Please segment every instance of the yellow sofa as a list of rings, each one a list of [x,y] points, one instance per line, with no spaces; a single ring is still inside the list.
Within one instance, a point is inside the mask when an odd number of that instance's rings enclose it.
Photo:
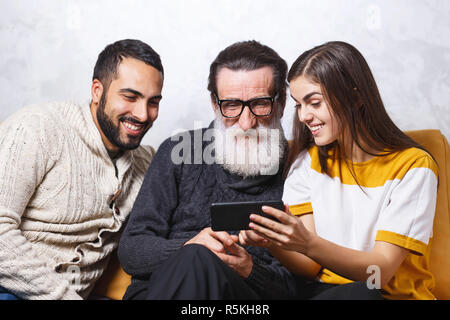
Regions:
[[[410,137],[423,146],[433,155],[437,162],[439,169],[439,183],[433,233],[433,237],[431,243],[430,267],[436,281],[436,285],[433,292],[438,299],[443,299],[450,300],[450,206],[449,202],[450,198],[450,148],[446,139],[439,130],[417,130],[406,132]],[[116,255],[114,254],[104,274],[95,287],[93,293],[97,295],[105,296],[112,299],[121,299],[124,294],[127,287],[130,283],[130,276],[126,274],[120,266]]]
[[[430,242],[431,248],[430,263],[430,267],[435,279],[435,287],[433,292],[437,299],[441,299],[450,300],[450,148],[448,142],[439,130],[419,130],[415,131],[410,131],[406,132],[410,137],[423,146],[431,153],[437,162],[439,169],[439,182],[433,232],[433,237]]]

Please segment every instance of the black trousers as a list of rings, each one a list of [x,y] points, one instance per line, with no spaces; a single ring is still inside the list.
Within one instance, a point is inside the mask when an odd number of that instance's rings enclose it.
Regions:
[[[340,285],[321,283],[316,281],[306,280],[298,277],[297,285],[298,299],[323,300],[383,300],[380,290],[374,289],[369,289],[366,282],[354,282]]]
[[[184,246],[176,253],[164,262],[153,272],[148,280],[138,288],[129,287],[123,299],[176,300],[215,300],[228,299],[232,300],[247,299],[259,299],[258,294],[232,269],[222,261],[211,251],[207,248],[201,245],[192,244]]]
[[[261,296],[256,293],[245,280],[221,260],[211,251],[202,245],[192,244],[183,247],[163,263],[153,272],[148,280],[140,282],[138,286],[129,286],[123,298],[127,300],[221,300],[244,300],[261,299]],[[297,277],[296,279],[297,299],[328,300],[379,300],[383,299],[379,290],[368,288],[365,282],[357,282],[341,285],[326,284]]]

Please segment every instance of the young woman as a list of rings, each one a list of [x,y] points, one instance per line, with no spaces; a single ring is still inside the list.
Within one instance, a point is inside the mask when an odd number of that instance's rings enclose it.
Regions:
[[[269,207],[262,208],[265,212],[277,218],[278,222],[255,215],[251,216],[250,230],[239,233],[242,244],[265,246],[292,272],[314,279],[301,287],[299,291],[304,298],[395,299],[432,299],[433,278],[428,268],[428,243],[432,233],[438,178],[437,165],[428,153],[399,129],[388,116],[371,72],[364,58],[358,50],[345,42],[329,42],[305,52],[295,61],[288,74],[291,96],[296,102],[297,117],[294,117],[293,134],[294,138],[287,165],[287,176],[282,200],[287,204],[285,212]]]

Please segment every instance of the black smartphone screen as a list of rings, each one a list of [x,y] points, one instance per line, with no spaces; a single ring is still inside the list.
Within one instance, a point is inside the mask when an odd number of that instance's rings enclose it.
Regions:
[[[219,203],[214,203],[210,205],[211,223],[211,227],[213,231],[224,231],[247,230],[249,229],[250,218],[248,217],[253,213],[275,220],[275,218],[261,211],[262,206],[269,206],[284,211],[284,203],[280,200],[269,200],[267,201],[235,202]]]

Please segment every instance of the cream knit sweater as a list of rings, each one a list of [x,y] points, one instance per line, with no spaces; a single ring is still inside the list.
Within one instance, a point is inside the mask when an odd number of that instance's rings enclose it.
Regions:
[[[86,298],[106,267],[111,253],[117,246],[121,228],[132,207],[154,152],[151,147],[141,147],[127,152],[116,161],[118,173],[116,178],[115,168],[102,142],[101,137],[93,121],[88,105],[79,105],[72,103],[55,103],[27,107],[16,113],[0,124],[0,286],[23,299],[75,299]],[[111,209],[111,200],[121,191]]]

